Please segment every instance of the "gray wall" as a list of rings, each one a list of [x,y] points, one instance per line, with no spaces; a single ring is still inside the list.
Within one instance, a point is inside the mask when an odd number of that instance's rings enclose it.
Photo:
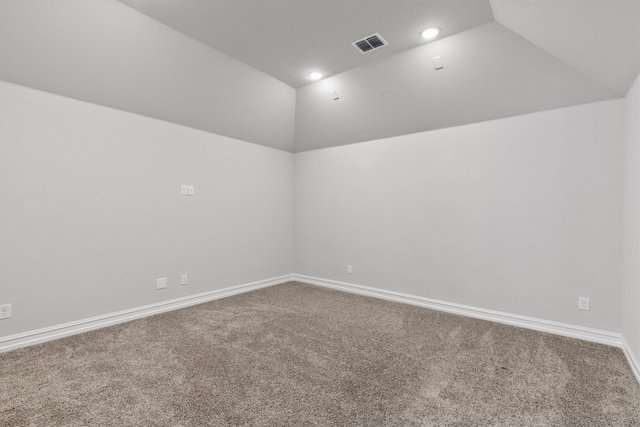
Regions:
[[[12,303],[13,317],[0,323],[0,337],[234,285],[292,273],[293,154],[286,152],[7,83],[0,81],[0,303]],[[181,183],[195,185],[197,195],[190,197],[178,195]],[[167,276],[169,288],[155,291],[155,279]],[[189,274],[189,285],[179,285],[180,274]]]
[[[625,101],[617,100],[334,148],[293,154],[181,126],[0,82],[0,246],[2,301],[13,303],[13,319],[0,323],[0,337],[16,333],[242,283],[295,272],[524,315],[620,332],[624,294],[624,334],[637,352],[638,334],[637,235],[625,235],[625,287],[622,291],[623,117],[627,105],[625,228],[637,231],[638,82]],[[577,311],[577,296],[592,297],[592,312]],[[196,197],[178,195],[179,184],[195,184]],[[155,291],[155,278],[169,277],[169,289]],[[190,285],[178,286],[179,274],[189,273]],[[354,265],[354,275],[346,275],[346,264]],[[293,255],[293,223],[295,227],[295,259]]]
[[[623,305],[623,334],[636,357],[640,357],[640,118],[640,75],[630,90],[626,98],[625,145],[624,213],[624,232],[623,236],[624,252]]]
[[[88,2],[81,0],[2,0],[0,6],[0,301],[13,303],[13,320],[0,322],[0,336],[293,272],[373,286],[460,303],[614,331],[622,330],[636,353],[640,355],[639,155],[639,82],[635,83],[625,101],[617,100],[373,141],[373,136],[418,131],[458,123],[446,121],[447,114],[468,122],[561,105],[578,93],[582,102],[610,97],[606,91],[518,36],[491,53],[496,64],[506,55],[515,60],[507,66],[477,70],[477,43],[491,43],[510,31],[495,22],[403,53],[396,57],[301,88],[297,98],[293,88],[175,31],[114,0]],[[483,107],[479,116],[447,96],[453,83],[467,81],[465,106]],[[358,141],[368,142],[295,155],[247,142],[293,151],[295,121],[299,151]],[[554,67],[558,80],[541,82],[537,67]],[[592,297],[592,312],[577,311],[577,296]],[[179,184],[196,184],[196,197],[177,195]],[[434,71],[429,58],[444,53],[445,72]],[[157,277],[169,277],[169,289],[155,291]],[[183,288],[176,284],[180,274],[189,273],[190,284]],[[406,72],[404,82],[391,78],[399,67]],[[334,102],[326,90],[337,89],[341,100]],[[346,264],[354,265],[354,275],[346,275]],[[451,44],[460,42],[464,50],[454,51]],[[626,105],[626,140],[622,125]],[[293,200],[294,164],[296,205]]]
[[[295,157],[295,273],[348,282],[479,307],[617,332],[621,331],[623,132],[624,100],[615,100],[333,148],[298,153]],[[591,311],[578,311],[578,296],[591,297]],[[346,264],[353,265],[353,275],[347,274]]]
[[[193,127],[215,133],[286,150],[293,151],[295,100],[295,90],[271,77],[202,44],[114,0],[87,1],[83,0],[1,0],[0,5],[0,80],[6,81],[86,101]]]

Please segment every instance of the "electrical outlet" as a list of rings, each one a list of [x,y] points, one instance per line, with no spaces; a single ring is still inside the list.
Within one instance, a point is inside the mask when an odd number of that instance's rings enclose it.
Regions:
[[[348,274],[352,274],[353,272],[352,266],[351,265],[347,265],[347,272]]]
[[[579,297],[579,304],[578,308],[581,310],[584,310],[589,311],[590,309],[590,299],[585,297]]]
[[[183,274],[182,276],[181,274],[181,285],[187,285],[188,283],[188,278],[187,274]]]
[[[188,185],[181,185],[181,195],[188,195]]]
[[[195,187],[191,185],[189,185],[188,188],[188,194],[189,196],[193,196],[195,193]]]
[[[0,319],[7,319],[11,317],[11,304],[3,304],[5,305],[0,305]]]
[[[167,288],[167,278],[161,278],[156,280],[156,289],[162,289]]]

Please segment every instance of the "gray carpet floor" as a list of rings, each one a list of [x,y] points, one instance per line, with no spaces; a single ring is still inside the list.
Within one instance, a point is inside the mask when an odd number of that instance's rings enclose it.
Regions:
[[[640,390],[620,349],[298,283],[287,283],[38,345],[0,354],[0,426],[453,426],[640,426]]]

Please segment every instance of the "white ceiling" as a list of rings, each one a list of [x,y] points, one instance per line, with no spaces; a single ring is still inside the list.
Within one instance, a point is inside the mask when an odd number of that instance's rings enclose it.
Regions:
[[[118,0],[123,3],[209,46],[241,61],[295,88],[308,84],[307,75],[313,70],[318,70],[326,76],[334,75],[421,45],[426,41],[418,36],[422,29],[435,25],[443,29],[440,39],[494,20],[489,0],[246,0]],[[351,42],[377,32],[390,44],[378,50],[362,54],[352,46]]]
[[[322,71],[325,76],[332,76],[422,45],[426,42],[418,36],[422,29],[432,26],[442,27],[441,39],[484,24],[494,20],[620,96],[624,96],[638,72],[640,57],[640,0],[325,0],[279,0],[257,1],[219,0],[118,0],[123,3],[211,47],[237,59],[295,88],[311,83],[306,76],[312,70]],[[351,42],[378,31],[390,46],[362,55],[352,46]],[[484,46],[489,52],[494,46]]]
[[[473,123],[533,112],[616,98],[612,92],[525,39],[496,22],[491,22],[478,27],[396,55],[391,58],[366,65],[298,89],[296,99],[295,150],[303,151]],[[435,70],[431,59],[440,55],[445,69]],[[327,93],[329,89],[335,89],[340,98],[337,102]]]
[[[496,21],[518,34],[605,87],[612,90],[619,96],[624,96],[638,74],[640,57],[640,1],[634,0],[490,0]]]
[[[297,89],[296,100],[294,151],[305,151],[458,125],[615,98],[623,97],[640,72],[640,0],[271,0],[267,1],[209,0],[119,0],[156,20],[265,73]],[[353,40],[378,32],[390,43],[387,47],[362,55],[350,44]],[[443,33],[435,41],[427,42],[419,37],[420,30],[430,26],[442,27]],[[323,71],[325,78],[317,83],[305,78],[311,70]],[[436,72],[431,61],[434,56],[441,56],[446,67]],[[340,98],[337,102],[327,92],[336,89]]]
[[[115,0],[0,0],[0,80],[68,97],[263,145],[289,151],[294,149],[295,89],[261,72],[162,24]]]
[[[521,114],[623,97],[640,71],[640,0],[92,0],[0,0],[0,79],[46,91],[288,151],[304,151],[501,118]],[[378,31],[390,44],[363,56],[350,42]],[[427,43],[419,37],[419,31],[434,24],[444,31],[438,39]],[[311,69],[326,73],[318,83],[305,80]],[[435,71],[431,58],[441,55],[445,69]],[[335,89],[341,98],[335,102],[327,90]]]

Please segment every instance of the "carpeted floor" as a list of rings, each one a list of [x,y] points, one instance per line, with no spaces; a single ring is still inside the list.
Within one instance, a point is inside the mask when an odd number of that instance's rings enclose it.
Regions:
[[[620,349],[297,283],[288,283],[35,346],[0,354],[0,426],[491,426],[640,426],[640,390]]]

